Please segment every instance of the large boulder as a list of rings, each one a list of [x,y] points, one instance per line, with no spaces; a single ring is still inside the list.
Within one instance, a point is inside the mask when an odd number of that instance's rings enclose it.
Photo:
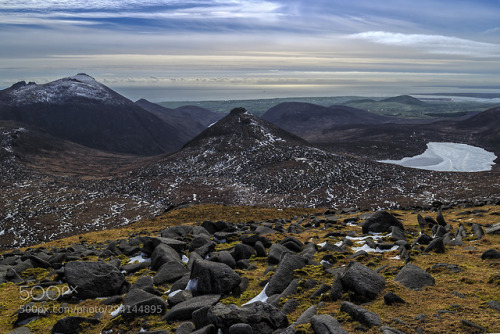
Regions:
[[[227,265],[223,263],[214,262],[203,260],[198,260],[193,263],[190,277],[192,284],[190,287],[194,294],[202,295],[209,294],[228,294],[241,283],[241,277],[236,272]]]
[[[403,230],[405,230],[401,222],[395,217],[386,211],[377,211],[364,222],[362,226],[362,233],[364,234],[370,232],[389,232],[392,226],[396,226]]]
[[[183,263],[178,262],[174,261],[165,263],[160,267],[158,271],[154,277],[154,284],[161,285],[167,283],[171,283],[176,281],[184,275],[189,272]]]
[[[342,288],[346,291],[352,291],[354,294],[353,299],[361,301],[369,301],[374,299],[381,293],[385,286],[385,278],[373,270],[357,262],[351,262],[346,268],[341,277]]]
[[[428,273],[424,270],[417,266],[411,263],[408,263],[402,268],[398,274],[394,279],[394,281],[398,282],[404,286],[412,290],[420,290],[424,287],[436,284],[434,278]]]
[[[128,289],[129,285],[124,276],[117,268],[109,264],[102,262],[82,262],[77,261],[67,263],[64,268],[65,279],[76,297],[84,299],[89,298],[95,298],[112,296],[122,294]]]
[[[177,252],[173,248],[166,244],[160,243],[154,250],[151,256],[151,270],[157,271],[164,264],[170,262],[177,262],[182,263],[181,258]]]
[[[303,268],[307,263],[306,259],[299,255],[291,254],[287,253],[283,258],[278,266],[276,271],[272,277],[265,291],[266,295],[269,296],[282,293],[292,281],[294,277],[294,270]]]
[[[211,307],[208,312],[208,317],[209,321],[222,330],[223,333],[228,333],[231,326],[237,324],[242,323],[250,325],[252,328],[254,333],[266,334],[270,334],[278,329],[288,327],[288,319],[282,312],[273,306],[262,302],[256,302],[239,308],[235,304],[227,305],[219,303]]]

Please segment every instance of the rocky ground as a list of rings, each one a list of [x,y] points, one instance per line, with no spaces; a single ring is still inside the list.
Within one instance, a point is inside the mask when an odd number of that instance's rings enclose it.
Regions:
[[[498,294],[500,282],[499,224],[500,206],[496,205],[439,207],[434,210],[360,211],[353,209],[287,209],[200,205],[175,208],[160,216],[117,229],[83,234],[28,248],[5,251],[0,258],[0,331],[4,333],[201,333],[409,333],[464,333],[499,332],[500,299]]]

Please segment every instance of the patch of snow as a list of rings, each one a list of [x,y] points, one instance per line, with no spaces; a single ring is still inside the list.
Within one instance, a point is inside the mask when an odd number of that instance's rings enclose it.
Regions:
[[[144,253],[140,253],[142,254],[131,258],[130,257],[129,264],[137,262],[141,263],[150,260],[150,258],[144,257],[147,255]]]
[[[213,239],[215,242],[220,243],[225,243],[228,241],[225,239],[219,239],[215,236],[214,235]]]
[[[119,308],[112,312],[111,312],[110,316],[111,314],[111,317],[115,317],[121,313],[124,307],[122,303]]]
[[[392,248],[388,249],[380,249],[378,248],[374,249],[370,247],[366,244],[362,245],[364,246],[358,247],[352,247],[352,250],[355,252],[359,252],[357,251],[363,250],[368,253],[373,252],[380,253],[389,252],[395,250],[396,250],[400,247],[398,245],[394,245]]]
[[[427,144],[427,150],[422,154],[417,156],[404,158],[400,160],[382,160],[378,162],[400,165],[406,167],[437,171],[464,172],[472,172],[489,171],[494,164],[494,160],[497,158],[495,154],[478,147],[464,144],[441,142],[431,142]]]
[[[182,262],[186,264],[189,262],[189,258],[185,255],[183,253],[182,258]]]
[[[246,303],[241,306],[243,306],[251,304],[259,301],[265,303],[267,302],[268,297],[265,292],[267,287],[269,283],[267,283],[259,295],[258,295]]]
[[[168,296],[169,298],[174,296],[183,290],[176,290],[168,294]]]
[[[323,247],[328,243],[326,241],[324,242],[316,245],[319,247]]]
[[[196,291],[197,289],[198,279],[194,278],[196,279],[191,279],[189,280],[187,285],[185,289],[185,290]]]

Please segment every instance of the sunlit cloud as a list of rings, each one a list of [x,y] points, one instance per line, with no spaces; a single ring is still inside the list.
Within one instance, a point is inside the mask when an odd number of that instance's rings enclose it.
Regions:
[[[395,33],[382,31],[370,31],[349,35],[347,38],[360,39],[384,45],[409,47],[423,50],[429,53],[439,54],[458,55],[478,57],[500,57],[500,45],[496,44],[480,42],[454,37],[438,35],[410,34]]]

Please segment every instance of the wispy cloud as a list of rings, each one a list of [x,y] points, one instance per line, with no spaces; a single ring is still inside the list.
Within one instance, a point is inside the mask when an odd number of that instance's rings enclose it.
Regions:
[[[476,57],[500,57],[500,45],[496,44],[480,42],[454,37],[438,35],[412,34],[408,34],[379,31],[370,31],[366,32],[348,35],[347,38],[366,40],[375,43],[392,46],[398,46],[409,47],[421,50],[428,53],[437,54],[458,55]]]

